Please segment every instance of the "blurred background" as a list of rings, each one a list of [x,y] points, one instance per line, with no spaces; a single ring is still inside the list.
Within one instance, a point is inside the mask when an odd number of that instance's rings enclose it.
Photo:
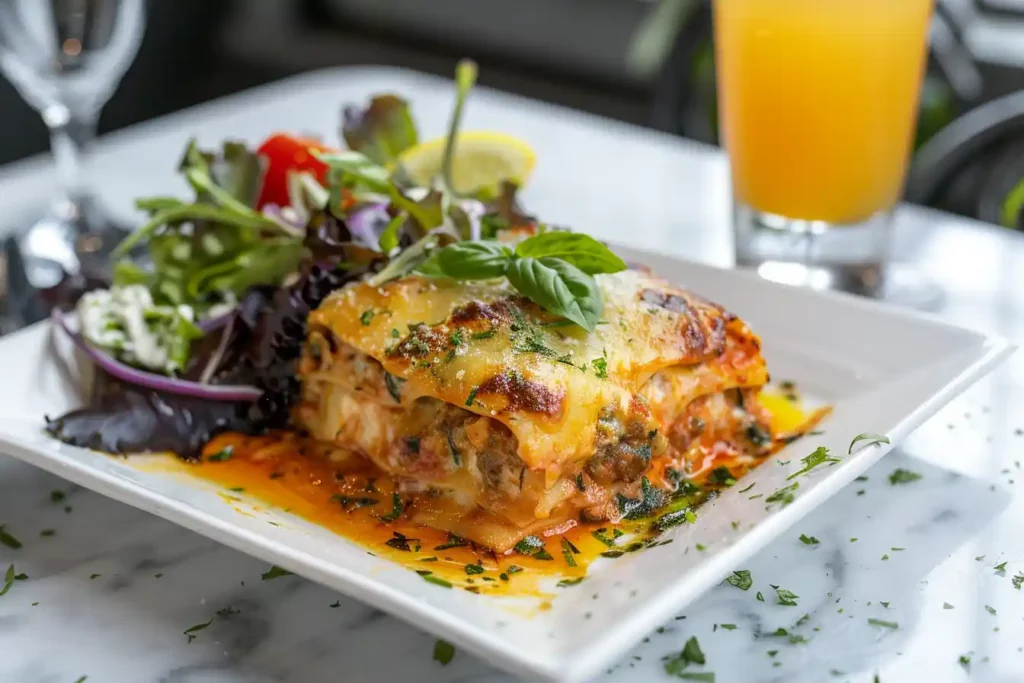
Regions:
[[[458,57],[469,56],[480,62],[483,85],[583,110],[713,144],[717,143],[714,61],[708,0],[489,0],[150,0],[146,31],[139,53],[101,117],[101,133],[303,71],[338,65],[385,64],[449,76]],[[921,98],[917,159],[906,191],[910,200],[998,223],[1006,197],[1024,176],[1024,98],[1012,95],[1024,91],[1024,0],[940,0],[932,28],[928,73]],[[0,78],[0,165],[48,149],[45,125],[8,82]]]

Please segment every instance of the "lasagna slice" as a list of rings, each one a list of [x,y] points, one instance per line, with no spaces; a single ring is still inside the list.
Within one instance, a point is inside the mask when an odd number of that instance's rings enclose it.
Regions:
[[[674,491],[685,478],[697,477],[723,463],[754,462],[773,446],[767,417],[754,398],[768,378],[758,339],[743,322],[716,305],[640,271],[595,276],[605,299],[604,318],[593,334],[552,315],[515,293],[504,280],[460,283],[409,276],[378,287],[358,282],[334,293],[309,316],[308,337],[300,364],[301,398],[293,415],[298,426],[320,441],[338,444],[338,457],[366,457],[395,478],[409,500],[414,520],[449,532],[502,552],[527,535],[568,528],[580,520],[618,520],[655,491]]]

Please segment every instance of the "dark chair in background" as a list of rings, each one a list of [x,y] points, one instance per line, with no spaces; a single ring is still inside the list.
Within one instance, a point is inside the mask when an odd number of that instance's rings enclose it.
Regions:
[[[945,128],[925,144],[916,155],[907,185],[906,196],[909,201],[924,204],[1013,228],[1024,229],[1024,90],[992,101],[969,112]]]

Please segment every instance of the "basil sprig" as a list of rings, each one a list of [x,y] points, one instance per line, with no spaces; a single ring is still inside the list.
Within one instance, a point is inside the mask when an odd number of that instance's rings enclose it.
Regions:
[[[493,241],[469,241],[457,242],[437,251],[416,269],[422,275],[468,281],[506,277],[517,291],[551,313],[566,318],[592,333],[601,317],[604,304],[600,289],[592,275],[618,272],[626,268],[626,264],[603,244],[586,235],[563,232],[545,232],[521,241],[515,248]]]

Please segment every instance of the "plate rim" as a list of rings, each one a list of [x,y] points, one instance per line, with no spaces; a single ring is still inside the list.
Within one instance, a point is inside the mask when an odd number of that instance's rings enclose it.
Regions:
[[[213,516],[198,508],[78,460],[62,457],[59,448],[46,449],[14,431],[17,425],[25,426],[25,418],[0,418],[0,451],[112,499],[158,516],[242,553],[282,567],[451,642],[508,671],[564,683],[580,683],[596,675],[627,652],[648,633],[727,576],[740,563],[756,554],[888,453],[941,408],[1008,357],[1017,346],[1003,337],[953,324],[934,315],[902,309],[842,293],[814,291],[768,282],[751,271],[724,268],[616,244],[623,256],[642,262],[646,256],[671,261],[682,267],[714,271],[769,289],[785,288],[799,292],[799,296],[828,299],[843,307],[853,305],[888,318],[899,318],[976,336],[980,344],[965,357],[966,366],[901,419],[888,433],[891,445],[874,444],[832,470],[826,480],[744,533],[740,540],[699,564],[688,579],[666,583],[600,636],[566,651],[531,652],[502,638],[494,629],[483,631],[452,613],[352,569],[320,559],[316,555]],[[0,340],[0,351],[6,343],[50,323],[43,321]]]

